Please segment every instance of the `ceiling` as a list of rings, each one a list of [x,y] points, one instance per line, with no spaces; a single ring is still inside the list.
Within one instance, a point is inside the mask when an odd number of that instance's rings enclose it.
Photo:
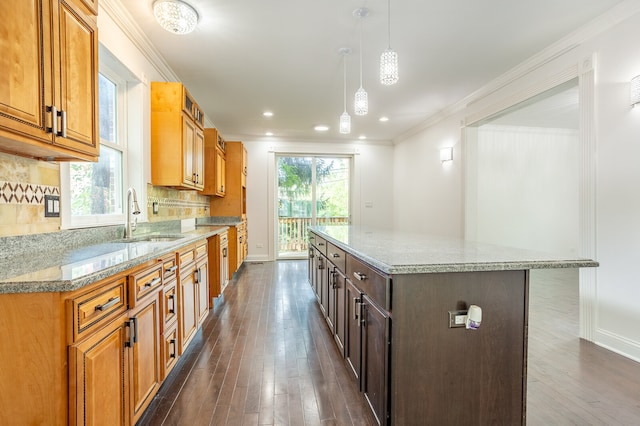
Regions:
[[[119,1],[198,102],[208,118],[226,138],[267,139],[265,132],[272,132],[277,140],[310,141],[352,141],[364,134],[369,141],[391,141],[440,111],[468,95],[614,6],[622,0],[445,0],[391,0],[391,46],[399,54],[399,83],[384,87],[378,80],[380,54],[388,45],[386,0],[185,0],[197,10],[200,18],[196,31],[187,35],[174,35],[162,29],[154,20],[152,10],[153,0]],[[353,95],[359,86],[360,22],[352,13],[359,7],[369,8],[369,16],[363,19],[363,85],[369,96],[369,115],[354,116]],[[338,131],[338,119],[343,110],[343,62],[339,51],[344,46],[353,50],[347,58],[347,108],[352,120],[352,134],[342,136]],[[322,133],[312,130],[316,124],[327,124],[331,129]],[[267,109],[275,114],[270,119],[261,115]],[[379,122],[381,116],[389,117],[389,122]]]

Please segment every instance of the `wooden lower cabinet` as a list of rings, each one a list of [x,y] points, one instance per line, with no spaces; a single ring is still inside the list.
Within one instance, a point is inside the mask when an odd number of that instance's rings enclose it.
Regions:
[[[79,425],[130,425],[128,387],[129,367],[129,358],[130,352],[127,348],[128,340],[128,316],[126,315],[115,320],[105,327],[88,338],[77,344],[70,347],[69,351],[70,401],[70,424]]]
[[[335,266],[330,277],[331,284],[330,307],[330,315],[332,319],[334,338],[340,352],[344,357],[345,350],[346,332],[346,276],[337,268]]]
[[[350,279],[345,279],[345,346],[344,353],[348,368],[358,382],[361,383],[362,335],[360,305],[362,294],[358,288],[354,286]]]
[[[205,257],[200,259],[196,263],[196,269],[195,273],[196,281],[195,285],[196,285],[197,298],[196,303],[196,315],[198,328],[204,322],[209,312],[209,283],[208,285],[209,276],[208,259]]]
[[[165,329],[163,336],[164,340],[163,347],[163,380],[167,377],[174,367],[179,357],[178,350],[178,325],[176,320],[170,326]]]
[[[128,345],[130,365],[130,383],[132,424],[135,424],[151,401],[162,381],[161,372],[161,364],[160,301],[156,294],[151,295],[150,299],[130,314],[129,325],[133,327]]]
[[[185,271],[180,273],[179,284],[179,354],[182,355],[195,335],[198,323],[196,309],[196,293],[195,264],[191,264]]]

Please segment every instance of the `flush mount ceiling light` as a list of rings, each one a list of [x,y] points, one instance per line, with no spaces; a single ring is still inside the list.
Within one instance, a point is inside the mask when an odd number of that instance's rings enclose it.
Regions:
[[[355,92],[354,109],[354,114],[361,116],[368,114],[368,96],[367,92],[363,89],[362,64],[362,58],[363,52],[362,45],[363,19],[369,15],[369,9],[365,8],[360,8],[353,11],[353,15],[360,20],[360,41],[359,39],[360,47],[360,85],[359,89]]]
[[[265,111],[264,113],[263,111],[263,116],[266,117],[272,117],[274,115],[273,112],[269,111]]]
[[[398,80],[398,54],[391,48],[390,11],[390,0],[388,0],[388,42],[389,40],[388,48],[381,54],[380,63],[380,82],[385,85],[390,85],[395,84]]]
[[[329,129],[330,128],[326,125],[316,125],[314,128],[314,130],[322,132],[324,131],[328,131]]]
[[[160,25],[166,30],[172,33],[181,35],[189,33],[194,30],[198,20],[198,15],[195,9],[188,4],[178,0],[157,0],[153,5],[154,16]]]
[[[351,131],[351,118],[347,111],[346,106],[346,57],[350,54],[351,50],[348,48],[342,48],[338,50],[343,56],[344,80],[344,93],[343,97],[344,103],[344,111],[340,117],[339,122],[339,132],[342,134],[349,134]]]

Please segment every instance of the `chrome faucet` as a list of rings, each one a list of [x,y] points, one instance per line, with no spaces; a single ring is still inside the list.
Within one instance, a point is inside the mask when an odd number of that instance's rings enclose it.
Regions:
[[[140,214],[140,210],[138,204],[136,192],[134,188],[129,188],[127,192],[126,218],[124,239],[131,238],[131,233],[136,227],[136,222],[133,221],[132,215],[136,215]]]

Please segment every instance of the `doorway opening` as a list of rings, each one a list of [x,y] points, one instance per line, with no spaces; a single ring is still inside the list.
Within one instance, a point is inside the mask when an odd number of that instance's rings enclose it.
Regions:
[[[350,197],[352,160],[351,156],[287,155],[276,155],[277,194],[276,259],[289,259],[304,258],[308,255],[307,232],[308,226],[336,224],[348,224],[350,220]]]

